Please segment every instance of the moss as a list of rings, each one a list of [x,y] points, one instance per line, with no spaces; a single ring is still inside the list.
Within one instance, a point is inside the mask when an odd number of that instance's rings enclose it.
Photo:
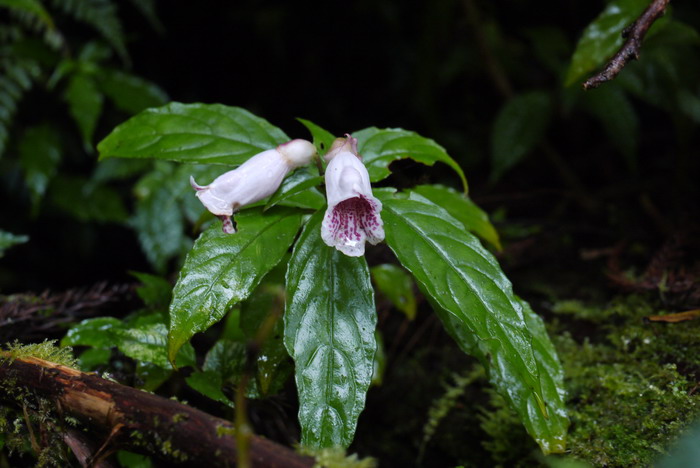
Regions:
[[[186,413],[177,413],[172,416],[172,421],[173,423],[177,423],[188,420],[190,416]]]
[[[572,425],[569,437],[569,446],[573,455],[597,466],[648,466],[663,453],[676,436],[700,414],[700,395],[691,392],[700,371],[697,342],[700,331],[700,322],[686,322],[671,324],[646,322],[643,317],[660,313],[646,297],[633,295],[617,298],[603,307],[584,306],[575,311],[570,304],[553,308],[555,312],[573,314],[575,319],[596,323],[596,334],[575,339],[567,332],[552,334],[567,375],[566,382]],[[556,327],[561,331],[567,325],[559,321]]]
[[[503,466],[528,468],[543,466],[537,457],[540,453],[536,442],[529,436],[516,413],[510,408],[505,400],[492,388],[488,388],[484,391],[489,395],[489,406],[481,409],[480,420],[480,426],[487,436],[480,444],[490,453],[493,466],[499,467]]]
[[[644,317],[666,313],[651,296],[630,295],[618,297],[603,305],[566,300],[552,306],[554,316],[547,319],[550,334],[556,346],[566,374],[567,404],[572,423],[568,443],[571,456],[596,466],[620,467],[652,465],[667,449],[684,429],[700,416],[700,392],[692,392],[700,375],[700,356],[697,338],[700,334],[700,321],[673,323],[647,322]],[[488,403],[481,406],[480,427],[487,436],[480,442],[490,455],[492,466],[555,466],[551,457],[544,458],[538,451],[535,444],[526,434],[517,416],[493,390],[487,387],[484,391],[489,395]]]
[[[235,428],[227,426],[221,425],[216,426],[216,431],[217,437],[223,437],[227,436],[234,437],[235,435]]]
[[[305,447],[298,447],[298,453],[314,457],[316,461],[314,468],[374,468],[378,465],[373,458],[360,458],[355,454],[348,456],[343,448],[332,448],[316,449]]]
[[[41,359],[62,365],[67,367],[78,368],[78,363],[72,353],[72,348],[68,347],[62,347],[56,346],[57,340],[45,340],[44,342],[32,344],[22,344],[17,341],[7,345],[6,357],[12,360],[30,357]]]

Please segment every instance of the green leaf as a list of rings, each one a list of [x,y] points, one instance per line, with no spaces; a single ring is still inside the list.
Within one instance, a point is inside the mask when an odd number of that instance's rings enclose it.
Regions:
[[[61,346],[89,346],[97,348],[110,348],[116,345],[116,332],[125,326],[121,320],[111,317],[98,317],[100,318],[86,319],[71,327],[61,342]]]
[[[601,66],[616,52],[623,42],[622,33],[623,29],[632,23],[649,4],[648,0],[616,0],[610,2],[599,16],[585,29],[573,55],[565,81],[565,86],[569,86],[575,83]]]
[[[684,429],[684,433],[677,439],[666,455],[660,458],[654,466],[658,468],[684,468],[693,466],[697,466],[700,462],[700,446],[697,441],[700,440],[700,422],[696,422],[688,428]]]
[[[492,163],[492,180],[497,180],[502,174],[520,161],[543,137],[547,129],[551,115],[551,98],[546,92],[534,91],[517,96],[506,103],[497,116],[493,126],[491,135]]]
[[[167,342],[168,331],[165,323],[143,323],[116,330],[117,346],[122,353],[133,359],[154,364],[164,369],[171,369],[171,363],[168,359]],[[174,362],[179,367],[195,365],[194,349],[189,344],[182,346]]]
[[[382,215],[388,244],[403,265],[413,274],[448,331],[465,352],[479,358],[487,369],[491,380],[501,395],[514,402],[514,409],[520,411],[524,400],[536,402],[531,407],[535,414],[520,414],[521,418],[552,422],[553,415],[548,415],[547,407],[559,409],[557,401],[551,401],[552,395],[543,391],[541,380],[544,365],[533,342],[542,338],[549,347],[547,337],[533,336],[521,301],[512,293],[512,286],[501,270],[496,260],[462,225],[439,206],[416,194],[411,194],[409,199],[383,198],[384,209]],[[565,434],[556,431],[556,427],[549,426],[554,436],[545,431],[533,435],[544,449],[557,449]]]
[[[214,104],[192,104],[172,103],[162,107],[145,110],[114,129],[98,146],[101,159],[111,157],[164,159],[181,162],[215,163],[239,165],[257,153],[273,148],[290,139],[283,131],[260,118],[241,108]]]
[[[142,455],[126,451],[121,450],[117,452],[117,458],[121,467],[136,468],[152,468],[152,464],[149,457]]]
[[[51,182],[46,199],[57,208],[81,221],[114,222],[121,223],[127,221],[128,213],[118,192],[110,187],[90,184],[86,178],[59,175]]]
[[[548,335],[542,318],[534,312],[528,303],[520,299],[527,327],[532,336],[532,345],[539,370],[540,382],[545,403],[547,407],[547,419],[538,409],[538,402],[527,389],[520,387],[511,388],[508,394],[508,399],[511,406],[515,408],[528,432],[538,443],[545,454],[564,452],[566,447],[566,436],[569,423],[565,405],[566,395],[564,384],[564,372],[553,344]]]
[[[165,272],[168,260],[180,252],[185,240],[183,215],[176,198],[168,186],[162,185],[146,198],[138,201],[134,214],[130,221],[130,225],[136,230],[141,247],[146,256],[156,270],[161,273]]]
[[[141,286],[136,288],[136,293],[142,300],[147,307],[155,309],[166,309],[171,300],[172,296],[172,286],[166,279],[159,276],[133,271],[129,273],[141,282]]]
[[[260,395],[264,395],[276,390],[275,385],[283,382],[289,374],[288,355],[283,342],[284,327],[282,319],[285,297],[284,278],[287,264],[280,264],[269,273],[247,301],[242,304],[240,316],[240,326],[246,336],[246,341],[255,340],[258,344],[259,350],[256,357],[257,385]]]
[[[98,367],[108,364],[111,358],[112,353],[111,349],[105,348],[89,348],[81,353],[78,358],[80,369],[86,372],[92,371]]]
[[[384,342],[381,334],[378,329],[375,332],[375,337],[377,344],[377,350],[375,354],[373,365],[373,373],[371,383],[374,386],[382,385],[387,365],[387,359]]]
[[[100,69],[97,81],[100,90],[113,101],[116,107],[130,114],[136,114],[147,108],[161,106],[167,103],[168,97],[160,87],[153,83],[136,76],[118,70]]]
[[[207,353],[203,366],[203,370],[216,373],[222,382],[233,381],[237,381],[240,377],[244,369],[247,351],[245,343],[232,341],[227,339],[219,339]]]
[[[323,182],[323,177],[319,176],[307,168],[301,168],[285,179],[279,189],[270,198],[264,208],[265,211],[272,207],[285,201],[293,200],[294,196],[304,195],[306,197],[302,201],[307,201],[307,205],[298,207],[305,208],[309,208],[317,210],[321,208],[325,205],[326,201],[325,197],[315,188]]]
[[[197,239],[186,259],[173,293],[173,299],[170,308],[169,355],[174,357],[178,349],[196,333],[205,330],[221,319],[229,308],[248,297],[266,273],[280,261],[292,243],[301,223],[301,216],[295,210],[275,209],[262,214],[259,209],[245,211],[237,217],[239,232],[229,235],[223,233],[219,224],[215,223]]]
[[[92,77],[82,73],[76,73],[71,78],[65,93],[64,97],[69,106],[70,113],[77,124],[80,130],[86,151],[93,152],[92,140],[97,121],[101,113],[103,104],[104,98],[97,86]]]
[[[296,119],[308,129],[312,136],[314,145],[316,146],[319,156],[323,156],[330,148],[336,137],[331,133],[312,122],[308,120],[298,118]]]
[[[33,208],[38,209],[38,205],[46,191],[51,180],[56,173],[61,157],[60,139],[55,129],[47,124],[26,129],[18,144],[19,162],[25,174],[25,182],[30,190]]]
[[[2,258],[6,250],[16,245],[28,242],[29,237],[25,235],[16,235],[6,231],[0,229],[0,258]]]
[[[420,163],[431,166],[436,162],[441,162],[446,164],[458,173],[466,194],[468,187],[466,178],[460,166],[449,156],[444,148],[432,140],[421,136],[413,132],[398,128],[394,129],[379,129],[375,127],[371,127],[353,133],[352,136],[358,139],[358,152],[362,155],[364,164],[367,168],[372,182],[378,182],[390,175],[389,164],[396,160],[409,158]]]
[[[382,294],[399,310],[405,314],[409,320],[414,320],[417,308],[416,299],[413,290],[413,281],[410,275],[404,269],[392,264],[383,264],[371,268],[371,273],[372,279],[378,290]]]
[[[487,214],[472,201],[469,197],[450,188],[440,185],[420,185],[411,190],[417,193],[443,208],[452,216],[463,224],[466,228],[494,246],[499,252],[502,248],[498,233],[490,222]]]
[[[320,236],[323,212],[318,212],[310,219],[294,249],[287,274],[287,300],[285,316],[285,345],[296,364],[295,374],[300,403],[299,418],[302,429],[302,445],[314,447],[346,447],[351,443],[359,415],[364,406],[365,396],[373,374],[373,360],[376,349],[375,335],[376,313],[368,269],[364,257],[348,257],[324,244]]]
[[[202,394],[214,400],[222,403],[230,407],[234,407],[234,403],[223,393],[222,388],[223,383],[220,375],[213,371],[200,371],[192,373],[186,380],[187,384],[192,388]]]

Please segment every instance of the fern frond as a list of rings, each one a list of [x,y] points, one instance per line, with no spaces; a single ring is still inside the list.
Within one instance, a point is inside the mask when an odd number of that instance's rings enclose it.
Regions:
[[[52,4],[77,20],[88,24],[97,30],[102,36],[120,56],[125,63],[129,64],[130,60],[126,48],[124,35],[121,23],[117,15],[117,9],[112,0],[53,0]]]
[[[44,24],[46,28],[54,28],[53,20],[48,12],[39,0],[0,0],[0,7],[4,7],[9,9],[17,14],[21,16],[28,16],[36,19]]]
[[[24,26],[24,30],[43,36],[44,42],[54,49],[58,49],[64,46],[65,42],[63,37],[60,32],[56,29],[55,24],[51,15],[38,0],[0,0],[0,7],[4,7],[8,8],[14,25],[20,30],[19,25]],[[24,31],[15,34],[12,39],[5,37],[0,38],[4,44],[10,40],[17,40],[22,36]]]
[[[9,129],[12,123],[17,107],[17,104],[25,93],[31,88],[41,73],[40,65],[34,60],[21,59],[7,57],[0,59],[0,157],[4,152],[9,135]]]

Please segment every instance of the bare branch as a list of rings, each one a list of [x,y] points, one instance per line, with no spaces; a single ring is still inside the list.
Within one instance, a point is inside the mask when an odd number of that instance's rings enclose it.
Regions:
[[[89,457],[98,463],[104,454],[120,448],[165,459],[170,464],[184,464],[188,466],[224,467],[235,465],[238,450],[232,424],[181,403],[119,384],[100,377],[36,358],[23,358],[12,361],[6,353],[0,352],[0,400],[23,408],[28,399],[15,400],[19,394],[51,401],[62,413],[77,418],[92,430],[83,434],[89,436],[99,449]],[[315,463],[311,457],[302,456],[288,448],[251,434],[249,442],[251,466],[270,467],[310,468]],[[74,451],[76,444],[70,444]]]
[[[643,39],[653,23],[665,13],[668,4],[671,0],[653,0],[650,4],[638,18],[629,26],[623,30],[622,35],[626,40],[616,54],[609,60],[604,69],[584,82],[582,86],[585,90],[598,87],[603,83],[614,79],[622,70],[631,59],[638,59]]]

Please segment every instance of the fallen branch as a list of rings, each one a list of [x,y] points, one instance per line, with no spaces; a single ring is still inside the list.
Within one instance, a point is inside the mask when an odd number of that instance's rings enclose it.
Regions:
[[[56,414],[75,417],[92,430],[88,434],[98,448],[88,465],[93,464],[117,450],[122,449],[154,456],[168,462],[194,466],[223,467],[234,466],[237,455],[237,447],[232,424],[181,403],[116,383],[97,376],[33,357],[12,360],[7,353],[0,353],[0,399],[19,408],[35,406],[31,399],[43,399],[51,402]],[[251,436],[249,444],[251,466],[272,467],[311,467],[315,463],[312,458],[300,455],[288,448],[257,436]]]
[[[616,54],[609,60],[604,69],[584,82],[582,86],[585,90],[598,87],[603,83],[614,79],[622,70],[631,59],[638,59],[641,46],[644,37],[654,22],[665,13],[666,8],[670,0],[653,0],[640,16],[629,26],[623,30],[622,35],[626,40]]]

